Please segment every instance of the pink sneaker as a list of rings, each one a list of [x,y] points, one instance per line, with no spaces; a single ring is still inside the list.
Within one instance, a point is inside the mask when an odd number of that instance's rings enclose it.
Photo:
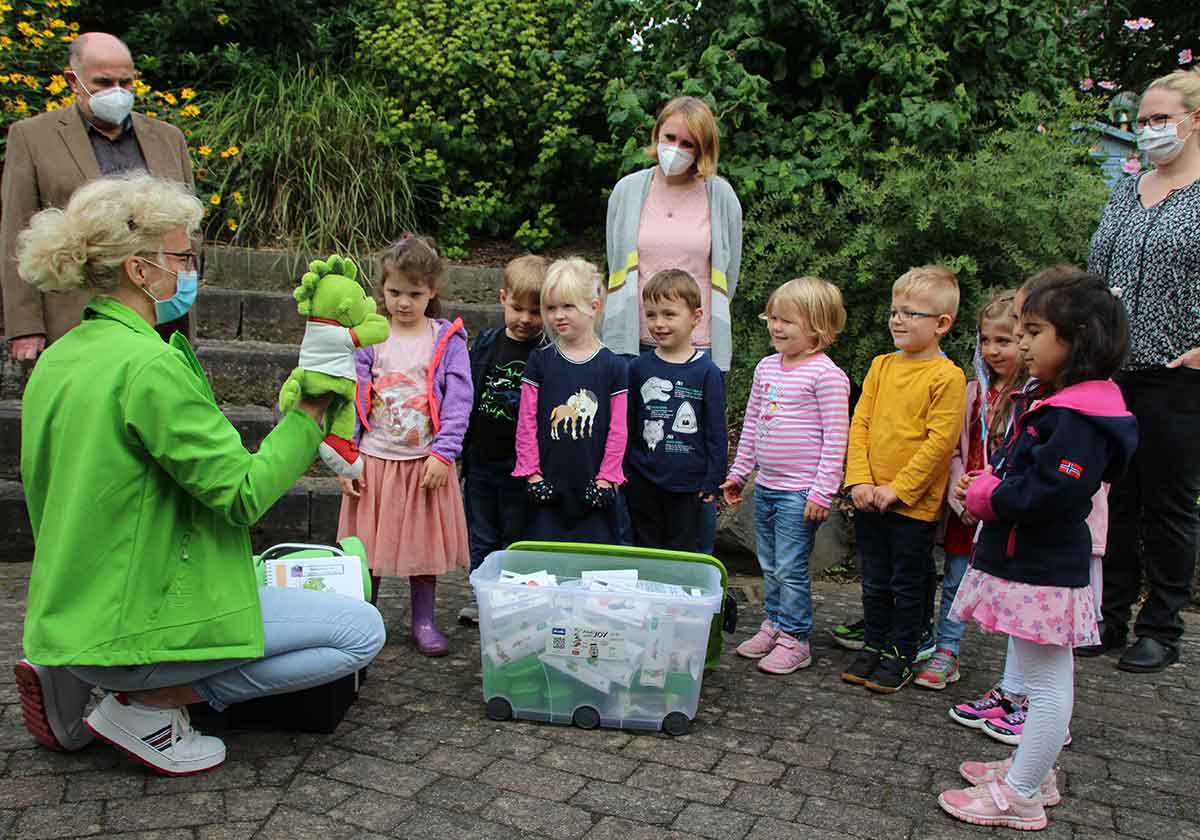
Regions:
[[[985,762],[966,761],[959,765],[960,775],[968,782],[973,785],[982,785],[995,779],[1004,777],[1012,766],[1014,758],[1011,756],[1004,760]],[[1040,788],[1043,803],[1044,807],[1051,807],[1061,803],[1061,795],[1057,785],[1057,769],[1053,767]]]
[[[765,673],[780,675],[789,674],[797,670],[809,667],[812,661],[809,641],[801,641],[785,633],[779,632],[775,645],[767,656],[761,659],[758,665],[759,670]]]
[[[939,795],[938,802],[941,808],[957,819],[973,824],[987,826],[1001,826],[1022,830],[1040,830],[1046,827],[1047,821],[1041,795],[1037,794],[1027,799],[1018,795],[1001,779],[993,779],[985,784],[958,790],[948,790]]]
[[[1003,692],[998,685],[990,689],[981,697],[976,700],[964,702],[951,707],[949,711],[950,718],[961,725],[981,730],[988,721],[1001,718],[1021,704],[1021,699],[1012,697]]]
[[[764,619],[757,633],[749,639],[739,645],[736,650],[738,655],[746,658],[757,659],[763,658],[773,649],[780,634],[779,630],[768,620]]]

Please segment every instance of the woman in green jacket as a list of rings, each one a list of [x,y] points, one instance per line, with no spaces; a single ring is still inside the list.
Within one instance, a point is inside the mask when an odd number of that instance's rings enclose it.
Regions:
[[[322,434],[325,403],[307,399],[280,421],[253,455],[244,448],[235,427],[225,418],[187,341],[177,332],[167,344],[154,331],[155,324],[186,312],[197,293],[196,258],[189,240],[203,216],[202,204],[181,185],[142,174],[98,179],[79,189],[64,208],[37,213],[18,243],[20,276],[45,291],[89,290],[94,294],[81,324],[45,351],[29,378],[22,402],[21,469],[35,544],[23,639],[26,658],[15,666],[27,725],[37,740],[56,749],[79,749],[95,735],[163,773],[178,775],[210,770],[225,759],[224,743],[191,729],[185,705],[205,701],[218,711],[235,702],[322,684],[359,670],[379,652],[385,637],[382,620],[372,605],[324,592],[258,587],[248,529],[290,488],[314,459]],[[82,722],[92,684],[111,691]]]

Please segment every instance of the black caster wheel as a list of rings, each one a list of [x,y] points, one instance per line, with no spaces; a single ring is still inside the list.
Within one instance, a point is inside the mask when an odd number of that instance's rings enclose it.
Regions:
[[[497,696],[489,699],[486,705],[486,716],[493,721],[507,721],[513,717],[511,703],[502,697]]]
[[[589,706],[582,706],[575,710],[572,719],[572,723],[579,728],[586,730],[596,729],[600,723],[600,716],[597,710]]]
[[[676,711],[668,714],[663,720],[661,725],[662,731],[671,736],[679,736],[686,735],[690,728],[690,720],[686,715],[681,712]]]

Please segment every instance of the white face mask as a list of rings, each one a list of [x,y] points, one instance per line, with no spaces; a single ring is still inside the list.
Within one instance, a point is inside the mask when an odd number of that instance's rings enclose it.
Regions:
[[[1188,138],[1195,129],[1194,124],[1192,130],[1183,138],[1179,137],[1177,131],[1178,122],[1174,123],[1169,122],[1160,129],[1148,125],[1137,132],[1136,136],[1137,146],[1139,150],[1145,153],[1151,162],[1159,165],[1170,163],[1182,153]]]
[[[657,144],[658,163],[665,176],[673,176],[680,175],[688,171],[694,163],[694,155],[674,145],[661,142]]]
[[[89,90],[81,78],[77,75],[80,85],[89,96],[89,102],[93,115],[99,120],[112,125],[121,125],[131,112],[134,101],[134,96],[132,92],[120,86],[116,86],[102,90],[94,94]]]

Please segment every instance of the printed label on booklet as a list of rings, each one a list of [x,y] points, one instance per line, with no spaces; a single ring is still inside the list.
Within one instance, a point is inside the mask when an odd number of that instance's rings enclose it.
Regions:
[[[580,625],[555,624],[550,629],[546,647],[547,654],[588,659],[613,660],[624,660],[626,655],[625,633],[616,630]]]

